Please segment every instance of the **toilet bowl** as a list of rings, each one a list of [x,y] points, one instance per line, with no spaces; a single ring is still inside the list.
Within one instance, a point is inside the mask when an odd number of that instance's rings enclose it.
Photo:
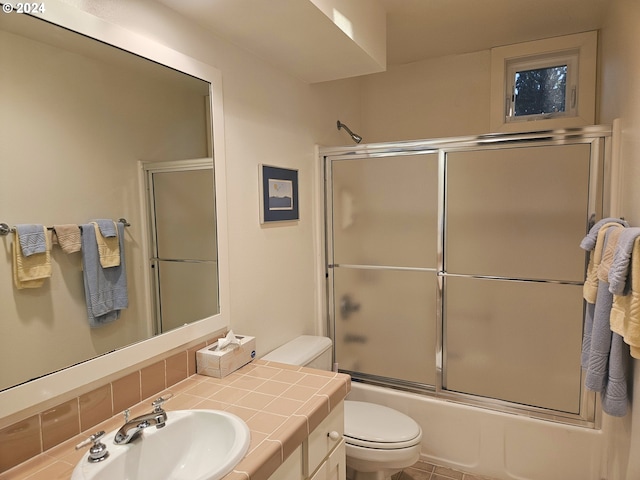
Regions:
[[[356,480],[376,479],[381,480],[387,478],[418,461],[420,453],[422,433],[420,426],[411,418],[404,414],[388,407],[367,402],[349,401],[348,399],[345,403],[345,431],[344,436],[346,445],[347,467],[354,470]]]
[[[421,428],[412,418],[392,408],[367,402],[345,400],[345,431],[344,436],[346,451],[346,463],[349,477],[355,480],[383,480],[413,464],[419,459],[422,434]],[[262,357],[264,360],[323,369],[331,371],[331,340],[325,337],[313,336],[300,336]]]

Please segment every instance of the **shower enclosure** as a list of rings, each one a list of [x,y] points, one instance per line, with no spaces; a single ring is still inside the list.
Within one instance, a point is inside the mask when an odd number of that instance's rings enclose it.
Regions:
[[[584,425],[595,424],[595,396],[583,388],[580,360],[583,318],[582,286],[587,258],[578,245],[594,219],[602,217],[605,164],[611,132],[605,126],[563,131],[471,137],[322,149],[320,153],[325,163],[326,230],[329,331],[335,346],[335,358],[340,370],[351,374],[353,379],[437,396],[445,399]]]

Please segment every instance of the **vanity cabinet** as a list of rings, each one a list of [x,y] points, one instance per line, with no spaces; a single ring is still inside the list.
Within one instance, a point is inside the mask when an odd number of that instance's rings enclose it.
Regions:
[[[343,438],[344,430],[344,405],[341,401],[326,418],[313,430],[309,436],[285,461],[270,478],[270,480],[346,480],[346,468],[345,445]]]

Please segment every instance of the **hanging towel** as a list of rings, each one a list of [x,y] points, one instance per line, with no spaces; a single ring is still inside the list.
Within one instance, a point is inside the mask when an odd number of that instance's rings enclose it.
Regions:
[[[111,236],[104,236],[97,222],[90,222],[94,227],[95,235],[101,267],[105,268],[116,267],[120,265],[121,259],[118,234]],[[116,228],[114,221],[109,220],[114,228]]]
[[[620,223],[616,222],[607,222],[599,227],[596,237],[596,242],[593,249],[591,250],[586,274],[586,278],[583,287],[583,298],[589,303],[595,304],[598,287],[598,272],[602,257],[605,242],[604,241],[604,237],[608,229],[612,227],[622,228]]]
[[[117,236],[117,229],[116,225],[114,221],[110,219],[95,219],[90,221],[91,223],[95,223],[98,225],[101,235],[106,238],[111,238]]]
[[[608,228],[612,227],[618,223],[609,223],[604,225],[598,230],[596,245],[591,253],[583,293],[586,303],[581,362],[583,368],[588,369],[590,364],[592,349],[595,322],[596,317],[601,319],[604,314],[608,315],[607,304],[607,299],[604,295],[604,292],[599,292],[599,282],[597,274],[601,259],[601,255],[606,239],[605,235]],[[603,301],[598,305],[598,293]],[[602,324],[599,325],[602,331]]]
[[[89,324],[93,328],[107,324],[119,318],[121,310],[128,307],[128,298],[126,272],[124,257],[124,225],[118,223],[118,232],[120,259],[120,265],[116,267],[104,268],[100,265],[95,224],[86,224],[80,226],[82,233],[82,253],[85,294]]]
[[[588,389],[599,392],[602,392],[606,383],[608,372],[608,367],[612,333],[609,327],[609,318],[613,300],[613,296],[608,290],[608,285],[600,279],[598,283],[594,308],[591,335],[590,350],[588,356],[588,363],[585,384]],[[599,232],[596,246],[593,253],[603,250],[607,240],[607,229],[603,228]]]
[[[640,236],[640,228],[635,227],[625,229],[621,234],[616,249],[611,267],[609,273],[609,288],[611,292],[616,295],[624,295],[629,293],[630,285],[627,280],[633,246],[636,238]]]
[[[609,292],[608,283],[599,279],[597,288],[595,305],[591,311],[588,307],[585,319],[585,335],[590,323],[589,352],[582,351],[583,367],[586,358],[586,370],[585,385],[589,390],[600,392],[605,413],[614,416],[625,416],[627,407],[627,379],[626,375],[628,359],[628,350],[621,345],[622,339],[618,334],[611,331],[609,323],[613,299],[613,295]],[[600,230],[594,252],[607,250],[607,243],[617,230],[625,228],[619,225],[614,225]],[[586,342],[583,336],[583,348]],[[587,317],[592,314],[592,320]]]
[[[601,396],[603,411],[612,416],[621,417],[626,415],[628,406],[628,395],[629,387],[628,383],[629,357],[629,346],[625,344],[621,336],[614,333],[612,337],[610,356],[613,359],[620,359],[620,361],[612,361],[609,368],[607,381]]]
[[[70,224],[66,225],[54,225],[53,230],[57,238],[58,243],[64,252],[68,254],[78,252],[81,250],[81,239],[79,226],[74,224]]]
[[[594,249],[596,244],[597,238],[598,233],[603,226],[608,223],[618,223],[624,227],[628,227],[630,225],[626,221],[621,219],[612,217],[608,217],[600,220],[592,226],[588,233],[581,242],[580,247],[586,251],[590,251]]]
[[[640,237],[635,238],[631,256],[629,274],[629,278],[626,283],[630,285],[630,292],[626,295],[614,295],[614,300],[611,313],[610,326],[613,331],[621,335],[626,343],[630,345],[631,356],[640,360]]]
[[[46,236],[47,230],[43,225],[33,224],[20,224],[15,226],[20,243],[22,256],[27,257],[37,253],[44,253],[46,250]]]
[[[624,228],[610,228],[606,234],[607,237],[606,244],[603,248],[602,258],[597,272],[598,279],[608,283],[609,279],[610,268],[612,264],[619,239],[622,233],[628,229]]]
[[[45,251],[42,253],[36,253],[26,257],[23,254],[17,231],[15,232],[12,246],[13,274],[14,285],[17,289],[30,288],[37,288],[42,286],[45,279],[50,277],[52,272],[50,252],[51,248],[51,241],[49,235],[45,228],[44,232],[45,244]]]

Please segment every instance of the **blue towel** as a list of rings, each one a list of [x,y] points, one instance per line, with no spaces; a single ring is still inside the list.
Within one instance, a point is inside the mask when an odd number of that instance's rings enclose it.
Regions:
[[[583,239],[580,244],[581,248],[587,251],[592,251],[595,247],[598,233],[600,229],[603,225],[607,223],[614,222],[619,223],[625,227],[629,226],[628,222],[622,219],[609,217],[610,218],[605,218],[599,221],[595,224],[591,228],[588,233]]]
[[[609,324],[609,318],[613,300],[613,296],[608,290],[608,286],[605,282],[599,281],[598,286],[597,297],[594,309],[590,343],[590,347],[585,385],[590,390],[599,392],[603,392],[608,376],[609,362],[612,334]],[[587,321],[585,320],[585,328]]]
[[[630,357],[629,347],[620,335],[613,333],[612,338],[610,357],[613,359],[619,359],[622,361],[611,361],[608,373],[608,379],[601,396],[603,411],[612,416],[621,417],[626,415],[628,406],[628,392],[629,388],[627,380],[627,374],[629,367],[628,360]]]
[[[119,266],[103,269],[100,263],[95,231],[93,224],[81,225],[82,235],[82,252],[85,296],[87,304],[88,320],[92,328],[101,326],[119,318],[121,310],[128,307],[128,298],[124,249],[124,225],[119,222],[118,227],[121,262]]]
[[[591,352],[591,342],[595,309],[595,305],[586,301],[583,337],[581,355],[581,366],[586,370],[589,366],[589,360]]]
[[[90,222],[96,222],[103,237],[107,238],[114,237],[117,235],[116,229],[116,225],[114,221],[110,219],[95,219]]]
[[[587,304],[585,315],[585,322],[581,363],[586,369],[585,386],[590,390],[601,393],[603,412],[613,416],[624,416],[626,412],[628,399],[627,366],[629,359],[629,349],[620,344],[622,337],[611,331],[609,322],[613,300],[613,295],[609,290],[609,283],[599,279],[595,305]],[[604,250],[611,228],[604,235],[604,244],[601,248]]]
[[[18,224],[16,228],[23,256],[29,256],[33,254],[46,252],[46,240],[45,235],[46,230],[43,225],[35,224]]]
[[[632,251],[635,240],[640,234],[640,228],[635,227],[625,229],[620,235],[612,263],[609,270],[609,291],[615,295],[626,295],[630,289],[630,282],[627,282]]]

